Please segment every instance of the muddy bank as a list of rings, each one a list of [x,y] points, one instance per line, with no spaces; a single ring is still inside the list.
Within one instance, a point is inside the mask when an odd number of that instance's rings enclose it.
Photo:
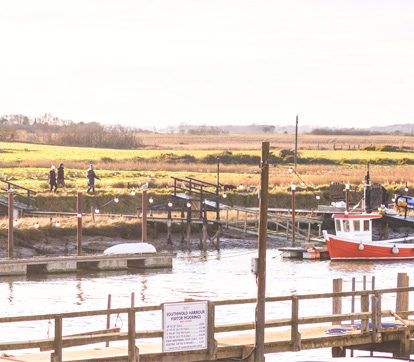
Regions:
[[[76,236],[69,236],[56,238],[48,237],[40,241],[15,241],[14,250],[14,256],[17,258],[41,256],[54,255],[75,255],[77,251],[77,241]],[[134,243],[141,240],[99,236],[84,236],[82,242],[82,249],[84,254],[100,254],[108,247],[122,243]],[[257,238],[239,233],[224,233],[220,239],[220,249],[237,248],[257,248]],[[155,238],[148,237],[148,242],[154,245],[158,251],[174,252],[179,251],[188,251],[187,242],[182,242],[181,234],[173,234],[172,239],[172,244],[167,243],[167,234],[160,234]],[[8,254],[8,242],[3,237],[0,241],[0,258],[7,258]],[[267,241],[268,247],[275,247],[288,245],[289,241],[269,239]],[[191,239],[191,250],[196,251],[201,249],[200,238],[197,236]],[[216,250],[214,244],[209,244],[208,250]]]

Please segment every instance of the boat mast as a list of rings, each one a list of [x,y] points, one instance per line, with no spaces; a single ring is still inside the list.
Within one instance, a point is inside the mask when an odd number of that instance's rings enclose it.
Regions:
[[[367,169],[367,173],[365,177],[364,186],[364,211],[367,213],[371,213],[372,211],[371,205],[370,190],[370,186],[371,186],[370,182],[369,163],[368,161]]]

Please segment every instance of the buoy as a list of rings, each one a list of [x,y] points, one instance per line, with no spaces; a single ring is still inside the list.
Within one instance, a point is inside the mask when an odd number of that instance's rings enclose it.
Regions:
[[[361,242],[358,247],[358,248],[360,251],[364,250],[364,246]]]
[[[392,249],[392,253],[394,254],[398,254],[399,252],[398,246],[397,248],[395,244]]]

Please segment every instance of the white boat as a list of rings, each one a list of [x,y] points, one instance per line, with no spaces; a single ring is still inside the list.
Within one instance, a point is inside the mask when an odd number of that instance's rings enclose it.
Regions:
[[[151,244],[140,242],[138,243],[124,243],[115,245],[108,248],[103,252],[104,255],[125,254],[137,254],[156,253],[156,248]]]

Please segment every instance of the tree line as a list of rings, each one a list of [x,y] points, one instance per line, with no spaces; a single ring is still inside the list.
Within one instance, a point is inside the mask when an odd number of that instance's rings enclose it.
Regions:
[[[96,122],[84,122],[76,123],[70,120],[64,120],[47,113],[39,117],[32,119],[24,115],[19,114],[13,115],[4,115],[0,117],[0,141],[16,141],[46,144],[70,146],[95,147],[129,149],[138,148],[142,146],[142,141],[136,134],[137,130],[117,125],[115,126],[104,126]]]

